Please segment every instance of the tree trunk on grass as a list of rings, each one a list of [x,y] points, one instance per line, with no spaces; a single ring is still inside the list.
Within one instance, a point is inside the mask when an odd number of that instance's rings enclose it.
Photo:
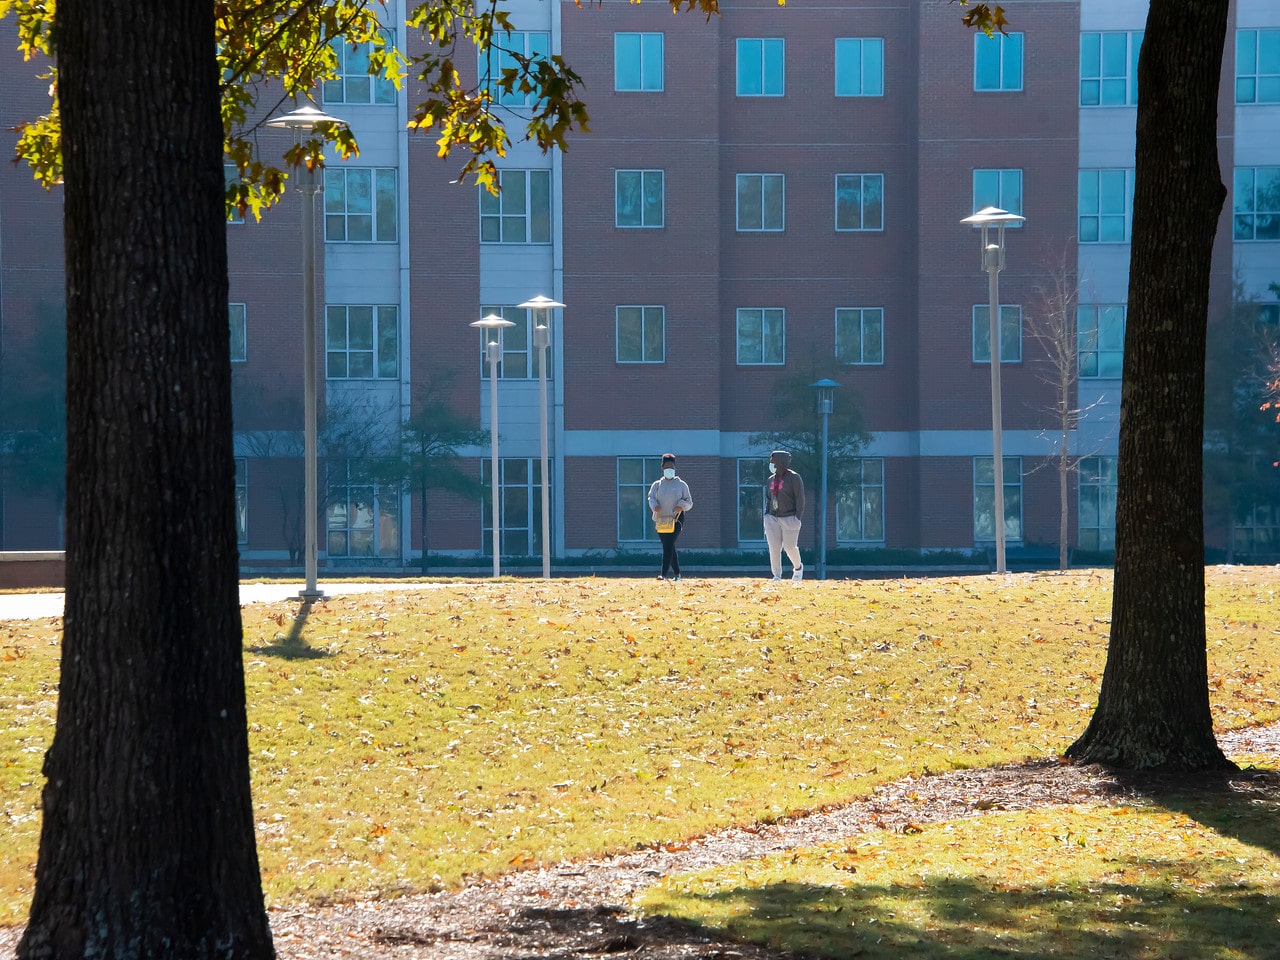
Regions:
[[[274,954],[261,893],[250,792],[235,528],[222,140],[212,4],[208,0],[59,0],[56,17],[64,154],[68,329],[68,460],[66,610],[56,734],[45,760],[44,814],[31,917],[18,951],[21,958],[160,958],[265,960]]]
[[[1152,0],[1140,60],[1136,164],[1128,322],[1125,344],[1120,434],[1115,573],[1110,646],[1096,711],[1085,733],[1066,751],[1069,758],[1127,768],[1198,770],[1231,767],[1215,741],[1209,707],[1204,616],[1204,548],[1202,486],[1202,455],[1205,341],[1213,243],[1225,191],[1221,181],[1216,133],[1217,100],[1229,0],[1207,0],[1191,10],[1182,0]]]

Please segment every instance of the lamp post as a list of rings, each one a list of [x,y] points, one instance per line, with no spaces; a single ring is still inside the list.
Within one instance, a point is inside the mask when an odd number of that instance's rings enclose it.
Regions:
[[[316,194],[322,189],[317,180],[314,163],[319,158],[308,156],[298,169],[298,189],[302,196],[301,227],[302,231],[304,395],[304,553],[305,585],[299,596],[306,603],[323,597],[317,585],[318,546],[317,541],[317,485],[316,338],[314,205]],[[346,126],[345,122],[308,105],[297,108],[288,114],[266,121],[267,126],[294,131],[295,144],[300,144],[323,125]]]
[[[491,481],[491,502],[493,573],[494,578],[500,576],[500,539],[501,523],[499,493],[498,424],[498,378],[497,369],[501,355],[500,332],[503,328],[515,326],[513,322],[495,314],[491,314],[469,324],[470,326],[490,331],[490,338],[485,345],[485,354],[489,367],[490,391]]]
[[[1006,573],[1002,439],[1000,319],[999,314],[999,272],[1004,268],[1004,242],[1005,228],[1008,224],[1024,222],[1024,218],[995,207],[986,207],[960,222],[981,227],[982,267],[989,275],[989,324],[992,408],[993,474],[994,491],[993,519],[996,553],[996,573]],[[989,230],[994,226],[997,230],[995,243],[991,242]]]
[[[828,378],[824,378],[809,385],[817,391],[818,401],[818,411],[822,416],[821,469],[818,528],[819,551],[818,556],[818,580],[826,580],[827,524],[828,462],[829,419],[834,403],[834,391],[840,384]]]
[[[532,310],[534,317],[533,345],[538,352],[539,362],[539,416],[540,436],[542,575],[545,580],[550,578],[549,463],[548,438],[547,372],[548,352],[550,345],[550,322],[551,310],[565,308],[563,304],[540,294],[523,303],[519,304],[519,308]]]

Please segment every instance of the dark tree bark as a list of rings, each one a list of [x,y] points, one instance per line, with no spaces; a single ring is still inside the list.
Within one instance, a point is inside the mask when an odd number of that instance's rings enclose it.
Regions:
[[[212,4],[209,0],[59,0],[55,19],[63,130],[68,328],[68,460],[66,609],[56,733],[45,763],[44,815],[30,922],[18,950],[21,958],[271,958],[273,953],[261,891],[250,796],[235,527],[222,150]]]
[[[1209,706],[1204,615],[1204,558],[1202,460],[1205,341],[1214,237],[1226,191],[1221,182],[1217,141],[1217,102],[1229,0],[1208,0],[1191,7],[1181,0],[1152,0],[1140,60],[1134,212],[1121,413],[1115,567],[1111,639],[1096,712],[1085,732],[1066,752],[1069,758],[1127,768],[1196,770],[1232,767],[1215,742]]]

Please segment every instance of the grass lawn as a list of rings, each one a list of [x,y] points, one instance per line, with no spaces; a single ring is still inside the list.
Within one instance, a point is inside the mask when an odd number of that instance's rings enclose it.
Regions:
[[[902,775],[1056,755],[1083,729],[1091,714],[1105,658],[1110,602],[1110,571],[1075,571],[1065,574],[777,584],[745,579],[658,581],[606,579],[455,582],[433,591],[360,595],[326,601],[303,624],[293,621],[294,603],[245,608],[245,662],[259,850],[268,897],[273,904],[421,891],[538,862],[675,840],[733,822],[755,822],[849,798]],[[41,758],[52,736],[58,665],[58,622],[0,623],[0,794],[5,842],[0,846],[0,923],[20,922],[29,903],[38,832]],[[1223,729],[1276,719],[1280,626],[1275,567],[1210,570],[1206,609],[1214,721]]]

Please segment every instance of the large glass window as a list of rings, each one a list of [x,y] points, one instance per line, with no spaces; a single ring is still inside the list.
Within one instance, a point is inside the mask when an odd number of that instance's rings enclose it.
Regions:
[[[224,182],[229,195],[234,187],[238,188],[241,186],[238,171],[236,165],[232,163],[224,163]],[[235,224],[241,224],[245,222],[243,213],[241,213],[238,206],[231,206],[228,210],[228,223]]]
[[[1133,190],[1133,171],[1125,169],[1083,169],[1078,173],[1078,242],[1083,243],[1126,243],[1130,242]]]
[[[400,489],[398,484],[379,483],[365,461],[338,461],[328,465],[327,528],[327,551],[330,557],[373,558],[398,558],[400,554]]]
[[[989,37],[978,31],[974,38],[974,91],[1020,91],[1023,87],[1023,33],[995,34]]]
[[[550,51],[550,34],[546,32],[530,32],[512,31],[508,33],[498,30],[493,35],[493,45],[480,54],[479,69],[482,84],[494,103],[509,107],[529,107],[537,102],[533,91],[521,91],[519,81],[509,92],[502,92],[499,84],[507,70],[522,70],[517,57],[547,59]]]
[[[762,455],[752,458],[740,458],[737,462],[738,519],[737,530],[739,542],[753,543],[765,541],[763,526],[764,488],[768,473],[766,457]]]
[[[849,478],[849,483],[836,494],[836,537],[838,542],[882,542],[884,538],[884,461],[880,458],[855,458],[847,466],[847,471],[841,473]]]
[[[551,243],[550,170],[499,170],[498,179],[500,194],[494,195],[483,186],[478,186],[480,223],[480,242],[485,243],[528,244]]]
[[[615,226],[630,228],[660,228],[664,226],[664,170],[615,170]]]
[[[502,350],[498,370],[499,379],[534,379],[538,377],[537,360],[532,351],[532,331],[534,318],[529,310],[513,306],[488,305],[481,308],[481,316],[497,315],[514,323],[512,327],[502,328],[498,335]],[[487,379],[489,374],[485,345],[496,333],[482,328],[480,342],[481,379]],[[551,350],[545,350],[545,358],[548,364],[548,378],[554,375],[554,367]]]
[[[235,458],[235,502],[237,542],[243,544],[248,542],[247,523],[247,503],[248,499],[247,478],[247,460],[243,458]]]
[[[228,307],[230,342],[230,361],[235,362],[244,362],[247,358],[247,306],[243,303],[230,303]]]
[[[1113,456],[1094,456],[1080,459],[1078,470],[1078,530],[1077,539],[1080,549],[1094,551],[1107,551],[1115,549],[1115,520],[1118,458]]]
[[[884,40],[880,38],[835,38],[835,93],[836,97],[882,96],[884,91]]]
[[[878,231],[884,228],[883,195],[883,174],[875,173],[862,174],[852,173],[835,175],[835,230],[840,231]]]
[[[397,91],[393,82],[387,77],[370,75],[369,53],[371,48],[368,43],[352,44],[346,42],[341,38],[335,38],[330,44],[337,59],[339,76],[323,82],[322,93],[324,102],[330,104],[359,104],[394,105],[397,101]],[[386,31],[388,45],[394,45],[394,34]]]
[[[397,238],[398,195],[397,190],[397,171],[392,168],[358,168],[338,166],[326,168],[324,177],[325,239],[330,242],[395,242]]]
[[[1000,307],[1000,353],[1001,363],[1012,363],[1021,362],[1021,307],[1017,305],[1002,305]],[[973,335],[973,363],[989,363],[991,359],[990,326],[990,305],[973,305],[972,313]]]
[[[1121,378],[1123,366],[1123,353],[1126,318],[1126,306],[1122,304],[1088,305],[1082,304],[1077,307],[1078,352],[1079,374],[1082,378]]]
[[[651,484],[661,477],[661,458],[619,457],[617,461],[617,494],[618,512],[617,525],[619,542],[658,541],[648,504],[648,491]]]
[[[1023,215],[1023,171],[1019,169],[974,169],[973,174],[973,213],[988,207],[994,207],[1019,216]],[[1021,223],[1011,223],[1010,227],[1020,227]]]
[[[660,92],[664,86],[664,33],[619,32],[614,34],[615,74],[615,91]]]
[[[1271,241],[1280,240],[1280,166],[1261,167],[1236,167],[1234,173],[1234,239],[1238,241]]]
[[[1143,36],[1143,31],[1128,32],[1082,32],[1080,42],[1080,65],[1079,102],[1081,106],[1123,106],[1137,104],[1137,64]]]
[[[661,306],[616,306],[616,358],[619,363],[662,363],[665,359],[665,308]]]
[[[738,96],[767,96],[780,97],[784,95],[784,41],[780,38],[739,38],[736,42],[736,92]]]
[[[1237,104],[1268,103],[1280,103],[1280,29],[1263,29],[1259,30],[1238,30],[1236,48],[1236,76],[1235,97]]]
[[[993,542],[995,538],[994,510],[994,459],[990,457],[975,457],[973,461],[974,477],[974,542]],[[1005,540],[1019,542],[1022,538],[1022,474],[1020,457],[1002,457],[1003,473]]]
[[[389,305],[327,305],[326,310],[326,375],[328,379],[395,379],[399,373],[399,344],[398,307]]]
[[[1273,456],[1252,458],[1253,481],[1251,485],[1253,494],[1246,502],[1239,504],[1234,518],[1232,532],[1234,552],[1240,556],[1262,556],[1273,557],[1280,553],[1280,503],[1277,503],[1275,494],[1280,476]]]
[[[737,313],[737,363],[741,365],[782,364],[785,359],[785,310],[781,308],[738,308]]]
[[[738,174],[736,180],[736,222],[738,231],[780,231],[784,229],[785,187],[784,174]]]
[[[539,458],[505,458],[499,460],[500,481],[499,496],[500,523],[500,551],[503,556],[526,556],[541,555],[541,488],[539,482],[541,467]],[[492,497],[486,494],[483,498],[482,517],[482,551],[491,557],[492,545]],[[486,486],[490,484],[491,462],[489,458],[481,460],[482,470],[482,481]]]
[[[884,360],[884,310],[879,307],[843,307],[835,310],[835,358],[842,363],[858,365],[882,364]]]

